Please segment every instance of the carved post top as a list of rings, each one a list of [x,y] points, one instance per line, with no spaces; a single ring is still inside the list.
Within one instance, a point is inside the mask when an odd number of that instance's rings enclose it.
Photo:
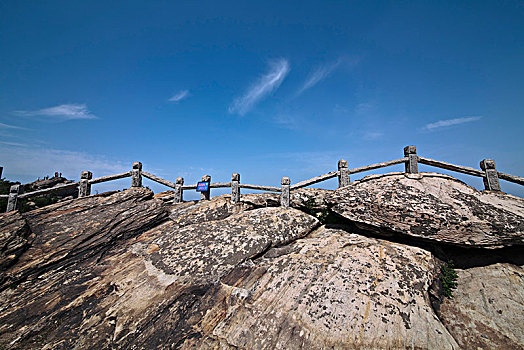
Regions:
[[[10,187],[10,191],[9,192],[14,194],[16,194],[14,193],[19,194],[20,190],[20,186],[22,185],[18,184],[15,184]]]
[[[348,161],[343,159],[342,159],[338,161],[338,169],[340,170],[342,168],[348,168]]]
[[[282,177],[281,181],[281,185],[290,185],[290,181],[291,182],[289,177]]]
[[[417,152],[416,146],[411,145],[409,146],[404,147],[404,155],[407,156],[410,154],[416,154]]]
[[[133,162],[132,167],[132,169],[142,170],[142,163],[137,161],[135,162]]]
[[[175,183],[178,184],[183,185],[184,183],[184,178],[182,177],[178,177],[175,179]]]
[[[88,171],[82,171],[81,174],[80,178],[83,179],[92,179],[92,174],[93,176],[92,172]]]
[[[496,169],[495,159],[483,159],[480,163],[480,168],[485,171],[487,169]]]
[[[209,175],[203,175],[201,179],[201,181],[206,182],[210,182],[211,180],[211,176]]]
[[[238,173],[233,173],[231,179],[231,181],[240,181],[240,174]]]

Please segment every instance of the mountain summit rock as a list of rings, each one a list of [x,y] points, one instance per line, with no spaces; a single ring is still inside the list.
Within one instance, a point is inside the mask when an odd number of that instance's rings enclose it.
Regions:
[[[498,192],[480,192],[451,177],[432,173],[410,174],[393,173],[369,176],[337,190],[304,189],[291,191],[290,208],[280,208],[278,194],[246,194],[234,205],[227,194],[208,201],[173,203],[169,192],[154,194],[147,188],[136,188],[67,200],[24,213],[14,212],[0,215],[0,348],[11,349],[391,349],[497,349],[524,348],[524,199]],[[454,260],[458,277],[452,300],[443,296],[441,267]]]

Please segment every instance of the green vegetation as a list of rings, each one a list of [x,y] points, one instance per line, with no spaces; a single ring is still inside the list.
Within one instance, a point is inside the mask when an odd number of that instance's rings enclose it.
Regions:
[[[454,268],[454,264],[452,260],[449,260],[445,265],[441,266],[440,272],[441,270],[440,278],[442,285],[443,291],[443,295],[448,298],[453,298],[453,291],[451,290],[456,289],[458,284],[457,282],[458,276]]]

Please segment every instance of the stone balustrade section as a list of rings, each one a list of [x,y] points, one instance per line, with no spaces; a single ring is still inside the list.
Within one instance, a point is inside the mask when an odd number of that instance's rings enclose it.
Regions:
[[[501,191],[500,179],[517,184],[524,185],[524,177],[498,172],[493,159],[483,159],[480,163],[480,169],[457,165],[428,158],[418,156],[416,147],[411,145],[404,148],[404,157],[392,160],[354,168],[348,168],[348,161],[343,159],[338,161],[337,170],[305,180],[299,182],[292,185],[289,177],[282,177],[280,187],[240,183],[240,173],[233,173],[230,182],[218,182],[212,183],[210,174],[202,176],[202,181],[209,182],[209,187],[207,191],[201,192],[201,200],[210,200],[212,188],[231,188],[231,203],[236,204],[241,202],[241,189],[255,190],[280,193],[281,206],[289,208],[290,191],[302,188],[337,177],[339,189],[350,185],[350,175],[400,164],[405,164],[405,174],[419,174],[418,164],[422,164],[482,178],[485,186],[485,190],[494,191]],[[143,177],[173,189],[174,191],[173,202],[178,203],[183,202],[183,190],[197,190],[197,184],[185,186],[183,177],[177,177],[174,183],[170,181],[147,172],[143,171],[141,162],[133,162],[131,171],[94,178],[90,171],[82,171],[80,181],[31,192],[23,193],[23,185],[16,184],[11,187],[8,195],[0,195],[0,198],[8,198],[7,211],[12,211],[17,209],[20,199],[43,195],[69,188],[78,187],[78,198],[91,195],[91,185],[124,178],[131,177],[131,187],[142,187],[142,181]],[[4,168],[0,167],[0,178]]]

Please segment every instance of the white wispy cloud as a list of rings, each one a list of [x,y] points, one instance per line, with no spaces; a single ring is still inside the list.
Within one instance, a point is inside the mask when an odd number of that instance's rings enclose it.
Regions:
[[[26,117],[48,117],[53,118],[56,120],[63,120],[86,119],[97,119],[97,117],[90,112],[85,104],[63,104],[58,106],[35,110],[28,111],[26,110],[14,111],[13,113],[16,115]]]
[[[63,172],[66,177],[73,179],[77,179],[81,171],[86,170],[92,171],[95,176],[108,175],[125,171],[131,169],[131,162],[124,162],[113,159],[109,159],[102,155],[92,155],[82,152],[44,148],[33,145],[11,142],[0,142],[0,151],[2,155],[2,161],[4,168],[4,173],[8,172],[16,179],[31,181],[40,176],[51,174],[57,171]]]
[[[423,129],[431,131],[439,128],[451,126],[466,123],[475,121],[479,120],[483,117],[481,116],[470,116],[472,117],[454,118],[455,119],[440,120],[436,122],[430,123],[424,126]]]
[[[0,123],[0,128],[7,129],[26,129],[24,128],[12,125],[4,124],[5,123]]]
[[[169,99],[168,101],[173,102],[178,102],[190,96],[190,94],[188,90],[182,90],[170,98]]]
[[[336,62],[318,67],[316,70],[309,74],[306,80],[301,87],[297,92],[297,96],[301,94],[305,91],[313,87],[326,78],[341,64],[342,60],[337,60]]]
[[[234,100],[232,104],[229,108],[229,113],[236,113],[242,116],[248,112],[257,102],[279,87],[289,72],[290,68],[288,61],[285,59],[281,59],[270,62],[270,70],[264,75],[254,84],[251,87],[244,95]]]
[[[1,144],[9,146],[26,146],[26,144],[14,142],[0,141],[0,145]]]
[[[319,66],[314,71],[309,74],[307,78],[303,84],[296,93],[296,97],[305,91],[313,87],[323,80],[329,76],[338,68],[343,64],[353,66],[357,63],[357,59],[352,59],[348,57],[341,57],[334,62],[333,62]]]

